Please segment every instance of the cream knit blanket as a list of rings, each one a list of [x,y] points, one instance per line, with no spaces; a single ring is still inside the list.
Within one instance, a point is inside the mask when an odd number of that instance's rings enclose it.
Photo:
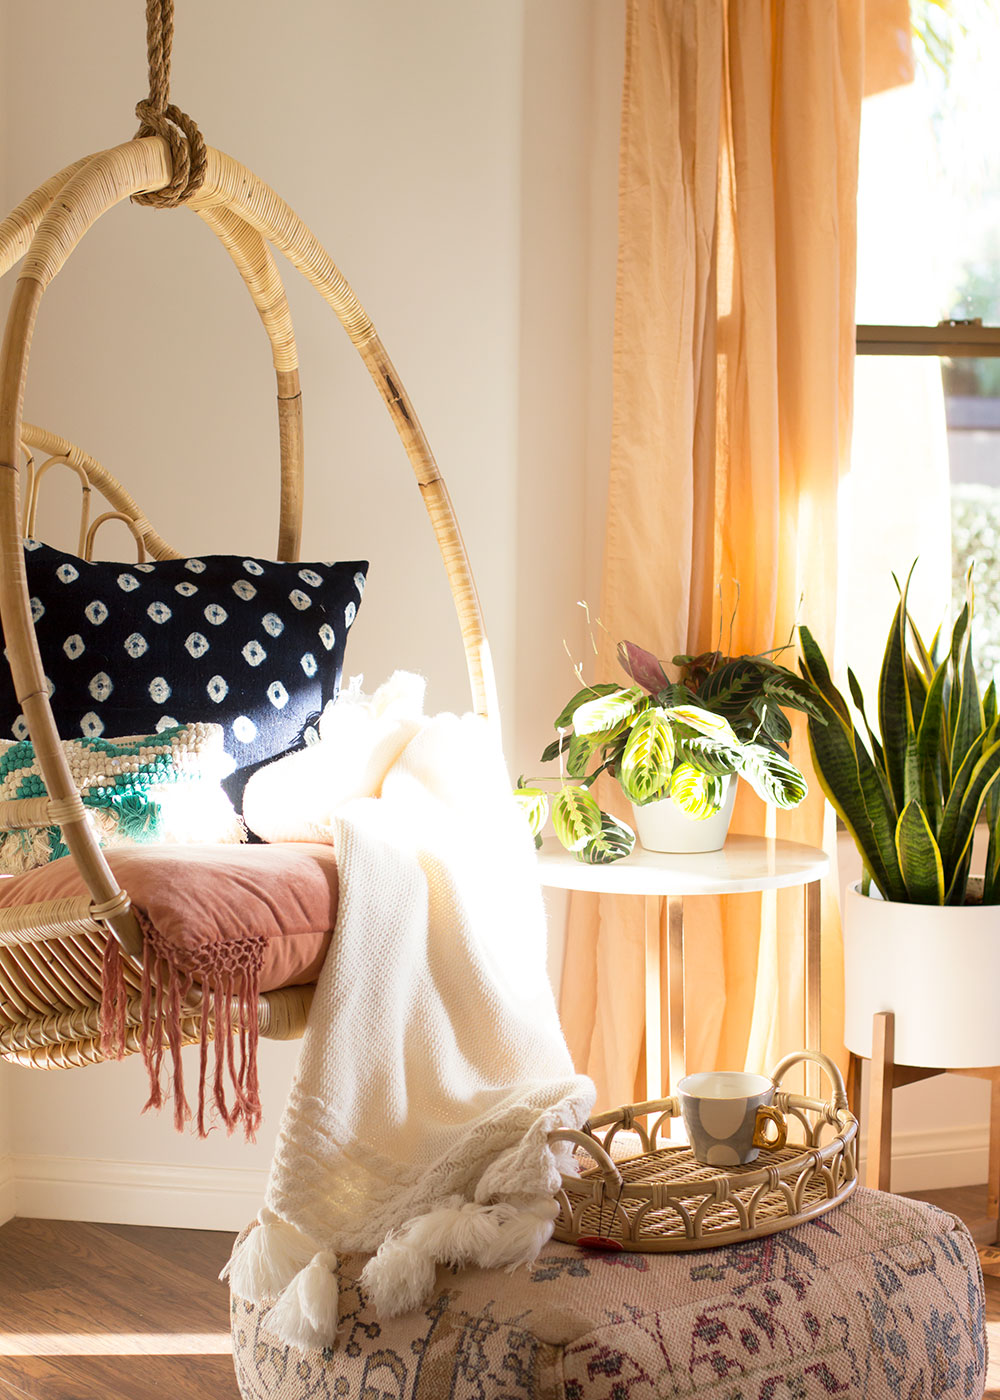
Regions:
[[[533,1259],[551,1233],[564,1152],[547,1144],[550,1129],[581,1126],[593,1105],[593,1085],[573,1072],[546,972],[546,928],[530,833],[514,803],[499,748],[484,721],[472,716],[422,716],[422,680],[398,673],[369,701],[352,690],[324,714],[319,743],[263,769],[247,786],[244,811],[249,826],[267,839],[329,841],[337,847],[341,899],[334,936],[315,994],[293,1087],[282,1119],[261,1222],[227,1266],[234,1293],[257,1301],[280,1294],[270,1314],[270,1329],[292,1345],[332,1345],[337,1331],[336,1253],[372,1253],[362,1278],[381,1314],[388,1317],[418,1305],[433,1289],[436,1263],[515,1265]]]

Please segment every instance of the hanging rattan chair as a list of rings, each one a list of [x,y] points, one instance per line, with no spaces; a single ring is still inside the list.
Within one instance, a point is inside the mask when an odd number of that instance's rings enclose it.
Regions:
[[[99,1032],[102,956],[109,935],[123,950],[127,996],[124,1049],[137,1049],[143,939],[126,890],[120,887],[89,824],[65,757],[49,698],[29,598],[21,539],[34,528],[40,485],[57,463],[77,473],[84,491],[79,554],[89,559],[98,527],[109,518],[124,520],[136,539],[140,560],[178,558],[125,489],[94,458],[53,432],[22,422],[22,408],[34,325],[47,288],[94,222],[126,198],[187,204],[217,235],[229,252],[256,305],[269,338],[277,382],[281,481],[276,559],[298,560],[303,498],[302,405],[295,338],[284,290],[271,252],[276,248],[315,287],[339,319],[371,374],[399,434],[429,514],[457,608],[476,712],[495,715],[492,675],[479,601],[452,504],[410,400],[366,313],[331,258],[288,205],[241,163],[194,140],[190,120],[167,102],[170,0],[149,6],[151,96],[138,108],[148,134],[85,158],[52,176],[0,223],[0,276],[21,262],[0,358],[0,614],[14,686],[49,796],[0,802],[0,831],[57,825],[89,893],[86,897],[6,908],[0,914],[0,1056],[15,1063],[43,1068],[89,1065],[103,1059]],[[311,990],[295,986],[259,997],[260,1034],[291,1039],[304,1029]],[[195,987],[185,1001],[181,1029],[184,1042],[199,1036],[201,992]],[[96,489],[109,506],[91,522],[90,496]]]

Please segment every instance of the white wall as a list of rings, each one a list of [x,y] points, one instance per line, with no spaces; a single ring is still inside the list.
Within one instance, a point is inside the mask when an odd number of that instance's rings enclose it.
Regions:
[[[583,655],[582,598],[598,603],[609,429],[623,0],[497,0],[493,3],[313,0],[282,8],[280,29],[268,0],[207,0],[179,5],[173,95],[198,118],[209,141],[239,157],[277,187],[333,252],[369,310],[414,399],[455,499],[480,586],[496,660],[511,771],[534,773],[554,713],[573,681],[561,642]],[[229,260],[196,217],[121,206],[91,234],[47,295],[37,332],[27,399],[28,415],[78,440],[120,475],[170,540],[187,550],[273,548],[276,439],[267,341]],[[46,1075],[0,1066],[0,1221],[17,1206],[19,1213],[235,1228],[255,1211],[296,1047],[264,1043],[261,1054],[266,1119],[255,1147],[214,1132],[206,1143],[175,1135],[166,1117],[139,1114],[146,1087],[137,1062]],[[302,355],[309,471],[304,555],[369,553],[372,575],[348,664],[375,682],[394,665],[426,670],[433,708],[466,706],[465,670],[445,582],[400,445],[361,364],[317,295],[291,272],[287,281]],[[0,201],[5,209],[63,163],[132,134],[131,110],[145,83],[143,15],[134,0],[28,5],[0,0]],[[910,1087],[897,1096],[896,1186],[902,1190],[983,1177],[986,1103],[980,1084],[948,1079]],[[559,975],[563,900],[552,898],[552,972]],[[34,77],[44,53],[48,77],[43,93]]]
[[[621,0],[504,0],[500,3],[315,0],[276,9],[270,0],[205,0],[178,5],[172,95],[197,118],[209,142],[237,156],[278,189],[330,248],[369,311],[413,398],[450,487],[477,574],[496,662],[511,771],[531,771],[572,677],[561,640],[581,654],[580,596],[596,597],[610,399],[609,353],[614,270],[615,171],[622,36]],[[266,338],[228,257],[189,211],[157,212],[124,204],[101,220],[46,295],[35,339],[25,413],[80,442],[125,481],[166,537],[185,551],[273,549],[276,471],[273,381]],[[467,707],[464,661],[444,577],[401,446],[362,365],[318,295],[291,271],[287,283],[302,356],[308,468],[304,557],[370,556],[370,582],[347,664],[374,683],[397,665],[426,671],[432,708]],[[146,1091],[137,1062],[50,1074],[8,1069],[18,1213],[234,1228],[254,1211],[296,1048],[264,1043],[261,1054],[266,1127],[253,1148],[215,1132],[206,1144],[175,1135],[166,1117],[137,1115]],[[143,14],[133,0],[105,0],[96,8],[64,0],[33,6],[0,0],[5,71],[0,118],[15,125],[0,153],[0,189],[5,209],[69,160],[132,136],[134,103],[145,91]]]

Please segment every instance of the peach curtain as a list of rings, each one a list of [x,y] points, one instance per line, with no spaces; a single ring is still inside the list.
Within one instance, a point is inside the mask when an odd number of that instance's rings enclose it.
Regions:
[[[721,644],[731,653],[766,650],[786,642],[798,617],[807,622],[824,647],[833,647],[839,488],[850,441],[854,345],[855,225],[859,128],[864,75],[864,6],[857,0],[628,0],[621,149],[612,444],[597,676],[615,676],[614,641],[631,638],[664,658]],[[803,1042],[801,890],[686,902],[688,1065],[761,1068]],[[643,925],[640,899],[573,896],[560,1009],[576,1063],[596,1080],[599,1103],[627,1102],[643,1092]],[[801,808],[774,816],[752,793],[741,791],[732,828],[824,845],[824,801],[816,782]],[[843,1056],[841,950],[836,905],[826,899],[823,930],[824,1048]],[[811,776],[802,726],[797,726],[791,755]],[[604,790],[604,801],[622,811],[620,794]],[[740,602],[729,631],[737,584]]]

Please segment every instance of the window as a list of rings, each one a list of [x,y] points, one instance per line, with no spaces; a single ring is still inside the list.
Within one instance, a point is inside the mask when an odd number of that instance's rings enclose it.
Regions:
[[[869,617],[872,637],[859,669],[866,694],[873,690],[889,618],[897,600],[890,573],[904,573],[919,555],[913,590],[913,615],[929,634],[941,621],[941,600],[951,587],[953,603],[963,596],[967,564],[975,559],[977,657],[983,682],[1000,672],[1000,142],[1000,4],[995,0],[913,0],[917,71],[914,83],[868,98],[863,107],[859,187],[856,412],[851,474],[845,486],[844,626]]]

